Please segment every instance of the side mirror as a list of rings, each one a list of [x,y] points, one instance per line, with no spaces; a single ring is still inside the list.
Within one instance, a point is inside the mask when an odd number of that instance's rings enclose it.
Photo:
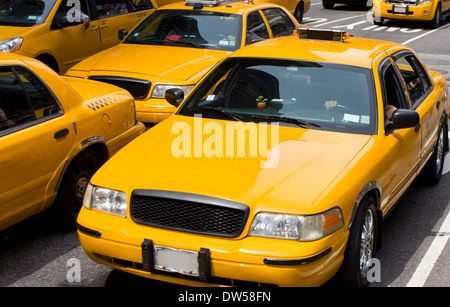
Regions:
[[[128,30],[126,29],[119,29],[118,32],[118,37],[121,42],[128,34]]]
[[[165,93],[165,99],[172,105],[176,107],[177,107],[180,105],[184,98],[184,91],[178,88],[170,88],[172,89],[168,89]]]
[[[415,111],[414,110],[402,109],[398,109],[393,112],[391,120],[386,121],[386,131],[389,132],[397,129],[401,129],[414,127],[420,124],[420,118],[419,114]]]

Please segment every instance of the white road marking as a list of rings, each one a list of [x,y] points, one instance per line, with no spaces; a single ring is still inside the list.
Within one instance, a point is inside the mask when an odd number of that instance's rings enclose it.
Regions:
[[[425,283],[428,277],[440,255],[445,247],[450,236],[450,211],[445,220],[441,226],[439,231],[434,238],[432,243],[428,249],[407,285],[407,287],[422,287]]]
[[[439,30],[444,29],[450,26],[450,24],[447,24],[447,25],[440,27],[440,28],[429,31],[426,32],[418,36],[408,40],[402,43],[404,45],[406,45],[413,41],[423,37],[429,34],[431,34]]]
[[[358,18],[366,15],[367,14],[363,14],[361,15],[357,15],[344,18],[330,21],[320,24],[314,26],[317,27],[318,27],[326,25],[333,23],[339,22],[355,18]]]

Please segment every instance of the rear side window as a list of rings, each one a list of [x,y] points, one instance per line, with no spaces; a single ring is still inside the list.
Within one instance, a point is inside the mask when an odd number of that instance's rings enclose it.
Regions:
[[[129,13],[129,11],[126,0],[97,0],[96,3],[96,7],[99,19],[109,18],[110,17],[117,16]]]
[[[52,116],[60,113],[60,107],[52,93],[48,89],[35,75],[25,68],[16,66],[18,67],[0,67],[0,134],[6,130],[12,131],[18,128],[23,127],[27,124],[39,121],[41,119]]]
[[[269,9],[264,9],[263,12],[265,16],[269,23],[273,36],[273,37],[277,37],[286,36],[292,35],[294,28],[295,28],[293,23],[285,13],[281,10],[277,8],[273,8]]]
[[[268,39],[269,37],[268,31],[266,27],[262,17],[259,12],[260,11],[254,11],[256,12],[252,12],[247,16],[246,39],[246,45],[247,45],[263,40]]]

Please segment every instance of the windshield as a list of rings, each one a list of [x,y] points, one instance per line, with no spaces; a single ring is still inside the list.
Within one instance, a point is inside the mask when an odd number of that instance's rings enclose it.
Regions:
[[[176,114],[191,116],[201,113],[203,117],[211,118],[255,122],[278,122],[282,125],[305,127],[304,128],[362,134],[375,134],[376,118],[375,114],[373,80],[371,71],[368,69],[343,65],[287,60],[236,58],[230,58],[218,66],[196,89],[179,110]]]
[[[158,10],[149,16],[125,39],[123,43],[136,44],[169,45],[173,46],[207,48],[211,49],[231,51],[237,50],[240,46],[241,36],[241,15],[207,11],[177,10]]]
[[[48,15],[55,4],[56,0],[0,0],[0,25],[21,26],[31,26],[42,23],[45,21]]]

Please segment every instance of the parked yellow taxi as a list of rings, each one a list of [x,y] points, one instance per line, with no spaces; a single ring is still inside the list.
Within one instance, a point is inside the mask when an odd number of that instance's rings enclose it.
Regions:
[[[85,251],[94,261],[137,275],[167,282],[194,286],[255,284],[285,286],[317,286],[324,283],[342,269],[344,280],[353,285],[363,286],[369,282],[368,273],[381,238],[381,222],[421,171],[430,183],[437,183],[442,175],[444,153],[448,148],[448,122],[450,109],[446,81],[440,73],[428,70],[411,48],[395,43],[348,36],[345,32],[298,29],[299,35],[268,40],[240,49],[220,63],[203,78],[174,114],[128,145],[109,161],[91,178],[77,222],[80,241]],[[179,89],[169,89],[165,95],[175,106],[182,100],[183,92]]]
[[[145,125],[136,121],[133,97],[127,92],[117,87],[92,81],[61,77],[40,61],[22,56],[0,53],[0,164],[1,168],[0,181],[0,231],[5,229],[52,206],[61,225],[75,227],[75,220],[82,203],[84,192],[91,176],[105,161],[127,143],[142,133]]]
[[[158,123],[173,113],[176,109],[163,98],[167,88],[179,87],[187,94],[198,81],[212,66],[237,49],[260,40],[281,36],[292,35],[293,29],[299,24],[286,8],[267,2],[229,1],[207,1],[185,0],[187,1],[164,6],[158,9],[135,28],[121,44],[90,57],[75,66],[67,72],[68,76],[87,78],[114,84],[126,89],[135,97],[138,121],[148,124]]]
[[[57,72],[63,74],[73,65],[91,55],[120,43],[118,36],[119,30],[130,30],[146,16],[155,10],[156,6],[153,0],[81,0],[77,1],[63,0],[0,0],[0,51],[7,52],[12,52],[41,60]]]
[[[428,21],[431,28],[439,28],[441,20],[444,16],[450,14],[450,1],[446,0],[399,0],[401,1],[393,0],[374,0],[372,5],[373,9],[374,24],[382,25],[385,19],[391,19],[415,21]]]

